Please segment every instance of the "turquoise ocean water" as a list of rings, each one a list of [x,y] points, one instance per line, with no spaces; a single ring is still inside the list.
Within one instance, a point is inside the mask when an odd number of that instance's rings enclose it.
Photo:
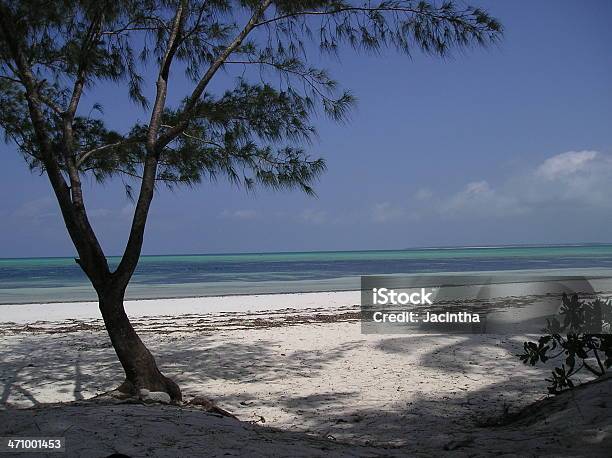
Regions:
[[[432,273],[445,272],[493,272],[515,270],[531,270],[578,274],[612,274],[612,245],[581,245],[577,246],[547,246],[414,249],[382,251],[357,251],[193,255],[143,256],[126,295],[133,299],[208,296],[238,294],[352,290],[359,289],[359,276],[364,275]],[[95,300],[95,293],[72,258],[20,258],[16,259],[0,259],[0,304],[38,303]],[[111,264],[117,264],[118,258],[108,258]]]

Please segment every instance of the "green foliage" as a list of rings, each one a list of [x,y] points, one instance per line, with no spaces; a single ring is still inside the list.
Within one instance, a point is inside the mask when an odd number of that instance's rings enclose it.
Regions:
[[[390,46],[409,54],[415,49],[442,56],[453,50],[496,41],[502,32],[500,24],[479,8],[458,9],[451,1],[437,5],[423,1],[348,2],[336,0],[275,0],[267,7],[262,0],[17,0],[8,2],[0,0],[0,9],[10,21],[11,36],[23,50],[36,82],[47,131],[54,148],[54,159],[67,176],[71,161],[81,174],[90,174],[99,182],[115,176],[141,179],[150,125],[136,122],[120,133],[107,128],[102,116],[92,117],[102,110],[100,102],[81,108],[79,89],[95,97],[96,83],[113,83],[145,110],[153,104],[144,89],[152,84],[150,71],[163,64],[172,37],[173,19],[179,6],[184,7],[173,55],[176,69],[182,69],[191,81],[200,82],[220,58],[222,71],[236,77],[234,86],[218,92],[206,89],[195,97],[189,92],[181,103],[163,107],[161,126],[154,133],[156,139],[171,135],[156,152],[160,164],[155,179],[170,185],[192,185],[206,179],[224,176],[249,188],[257,184],[274,188],[298,187],[311,194],[313,182],[325,168],[324,162],[306,152],[316,134],[311,119],[320,110],[334,121],[346,120],[355,101],[351,93],[341,89],[325,70],[307,64],[312,54],[320,51],[338,54],[343,44],[354,49],[378,52]],[[6,140],[15,143],[33,170],[46,171],[25,95],[24,76],[16,65],[7,31],[0,35],[0,124]],[[265,10],[251,31],[228,56],[221,58],[249,19],[263,5]],[[64,119],[73,104],[80,107],[70,123],[71,134],[68,138]]]
[[[534,365],[540,362],[544,363],[551,359],[562,358],[563,362],[560,366],[553,369],[551,379],[545,379],[551,383],[548,389],[551,394],[556,394],[568,388],[573,388],[575,384],[572,378],[584,368],[596,376],[602,376],[612,365],[612,336],[610,327],[612,322],[612,300],[604,301],[597,299],[590,301],[580,301],[576,294],[570,298],[564,293],[560,313],[562,322],[555,318],[547,321],[546,334],[540,337],[537,342],[524,342],[524,354],[518,355],[524,364]]]

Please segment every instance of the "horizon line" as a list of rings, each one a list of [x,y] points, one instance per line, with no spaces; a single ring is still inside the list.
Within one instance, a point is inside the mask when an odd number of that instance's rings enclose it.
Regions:
[[[454,246],[450,245],[436,246],[426,246],[410,247],[390,249],[356,249],[334,250],[315,250],[299,251],[283,250],[279,251],[227,252],[198,253],[148,254],[142,254],[141,257],[160,257],[183,256],[235,256],[258,255],[283,254],[330,253],[373,252],[417,251],[437,250],[486,249],[521,248],[556,248],[608,246],[612,246],[612,242],[572,242],[568,243],[542,244],[535,243],[513,244],[487,245],[462,245]],[[74,255],[67,256],[32,256],[0,257],[0,260],[47,259],[75,259]],[[105,258],[121,258],[123,255],[109,255]]]

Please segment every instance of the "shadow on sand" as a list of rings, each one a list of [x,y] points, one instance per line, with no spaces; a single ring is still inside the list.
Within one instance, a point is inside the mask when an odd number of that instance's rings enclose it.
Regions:
[[[376,343],[375,350],[389,356],[418,353],[418,367],[434,369],[437,377],[449,379],[481,376],[492,370],[506,372],[507,378],[476,389],[458,384],[456,390],[439,392],[397,380],[398,389],[413,393],[401,404],[373,406],[360,402],[358,389],[338,389],[300,396],[290,395],[272,399],[254,399],[247,392],[215,397],[215,401],[221,405],[242,406],[248,401],[250,411],[264,404],[273,404],[294,416],[295,429],[342,442],[347,441],[363,445],[398,446],[421,450],[451,450],[473,446],[484,422],[526,405],[525,392],[545,394],[543,378],[549,369],[524,371],[517,357],[488,358],[492,346],[511,355],[518,353],[517,341],[499,336],[487,339],[474,335],[463,335],[461,340],[434,346],[437,336],[418,335],[381,338]],[[70,334],[24,334],[12,337],[4,336],[5,348],[0,356],[1,387],[0,400],[4,406],[39,406],[47,396],[46,391],[63,394],[67,399],[79,401],[110,389],[121,379],[121,369],[105,334],[100,331]],[[310,351],[298,350],[284,354],[277,341],[264,340],[229,342],[213,334],[197,333],[197,337],[165,335],[163,343],[154,334],[145,334],[144,338],[158,357],[161,367],[183,387],[205,386],[211,380],[242,384],[261,383],[274,385],[288,378],[303,379],[318,377],[331,363],[350,358],[350,352],[359,351],[364,341],[345,342],[331,349]]]

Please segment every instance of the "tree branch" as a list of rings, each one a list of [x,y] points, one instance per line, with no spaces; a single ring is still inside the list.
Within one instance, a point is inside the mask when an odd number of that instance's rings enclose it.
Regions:
[[[74,84],[70,101],[66,110],[61,113],[63,128],[63,149],[65,164],[68,171],[71,187],[72,200],[78,213],[86,220],[87,216],[85,211],[80,179],[77,164],[73,152],[74,135],[73,128],[74,119],[87,77],[88,66],[87,59],[90,50],[96,43],[100,30],[102,18],[102,13],[98,12],[91,22],[80,48],[79,62],[76,79]]]
[[[156,85],[157,87],[156,98],[152,112],[147,137],[147,147],[152,153],[156,146],[156,142],[167,95],[167,88],[169,72],[175,54],[179,44],[179,33],[184,22],[184,10],[187,6],[184,0],[177,9],[168,41],[167,48],[161,63],[158,77]]]
[[[79,63],[77,70],[77,75],[68,107],[61,115],[62,119],[63,135],[62,150],[66,167],[70,182],[71,199],[78,223],[89,245],[93,260],[86,260],[97,264],[94,269],[102,269],[102,277],[106,277],[110,272],[101,246],[89,221],[85,206],[79,172],[74,154],[74,141],[73,122],[83,91],[87,79],[88,67],[88,57],[91,50],[96,45],[99,35],[103,14],[99,11],[92,20],[80,48]],[[87,264],[80,264],[82,267]]]
[[[198,137],[189,134],[183,131],[181,134],[183,136],[200,142],[204,144],[209,144],[221,149],[225,147],[224,146],[218,143]],[[167,129],[171,129],[174,127],[172,126],[164,124],[163,124],[159,127],[162,127]]]
[[[160,136],[158,140],[158,144],[163,147],[179,135],[186,127],[188,123],[189,117],[208,84],[218,70],[232,53],[241,45],[244,40],[253,29],[266,10],[271,4],[273,0],[263,0],[242,30],[234,39],[213,62],[198,83],[190,95],[180,116],[177,125]]]
[[[61,212],[70,236],[79,254],[83,269],[91,279],[94,286],[100,286],[108,271],[108,267],[100,246],[87,220],[78,217],[70,195],[70,191],[55,157],[55,153],[48,133],[45,119],[40,104],[39,84],[34,75],[21,45],[17,40],[18,36],[13,29],[10,9],[0,2],[0,32],[7,46],[12,59],[15,63],[18,76],[25,89],[25,95],[31,120],[40,149],[44,166],[60,207]]]
[[[114,30],[107,30],[99,32],[102,35],[117,35],[125,32],[134,31],[156,31],[160,28],[167,28],[167,25],[160,18],[152,16],[148,16],[139,19],[151,20],[150,21],[158,22],[158,26],[132,26],[137,21],[135,20],[130,21],[122,27]]]
[[[133,217],[129,237],[120,264],[113,275],[119,283],[120,287],[125,288],[137,265],[141,252],[147,218],[154,191],[160,152],[164,148],[157,145],[157,138],[166,100],[168,85],[168,77],[174,56],[178,47],[180,33],[183,26],[187,5],[186,0],[182,0],[175,13],[165,53],[160,66],[157,82],[156,98],[152,112],[147,134],[146,145],[147,150],[138,200],[136,206]]]
[[[301,72],[284,67],[282,64],[267,61],[259,60],[249,60],[245,61],[226,61],[225,64],[232,64],[255,65],[265,65],[270,66],[276,68],[280,72],[284,72],[290,74],[295,75],[303,79],[306,84],[323,99],[326,100],[331,101],[332,99],[326,95],[322,91],[313,80],[313,78],[306,72]]]
[[[21,81],[18,79],[13,78],[5,75],[0,75],[0,79],[4,79],[12,82],[15,83],[21,84]]]
[[[279,16],[257,23],[254,27],[258,27],[283,20],[301,16],[310,16],[314,15],[319,16],[328,15],[332,15],[340,13],[368,13],[376,11],[381,12],[395,12],[410,13],[451,22],[460,22],[460,20],[446,16],[429,12],[424,10],[417,9],[409,7],[395,7],[375,6],[373,7],[345,7],[327,11],[304,11],[286,14]]]
[[[80,155],[76,161],[77,168],[79,168],[88,158],[105,150],[121,146],[132,143],[137,143],[137,141],[133,139],[126,139],[118,142],[97,147],[82,153]]]
[[[95,46],[99,37],[103,13],[98,12],[91,23],[81,46],[79,67],[78,65],[77,75],[68,107],[66,111],[66,116],[72,121],[76,112],[83,90],[86,80],[88,68],[87,65],[87,55],[93,46]]]
[[[62,109],[52,100],[49,98],[41,94],[39,94],[39,99],[57,115],[61,117],[63,113]]]

